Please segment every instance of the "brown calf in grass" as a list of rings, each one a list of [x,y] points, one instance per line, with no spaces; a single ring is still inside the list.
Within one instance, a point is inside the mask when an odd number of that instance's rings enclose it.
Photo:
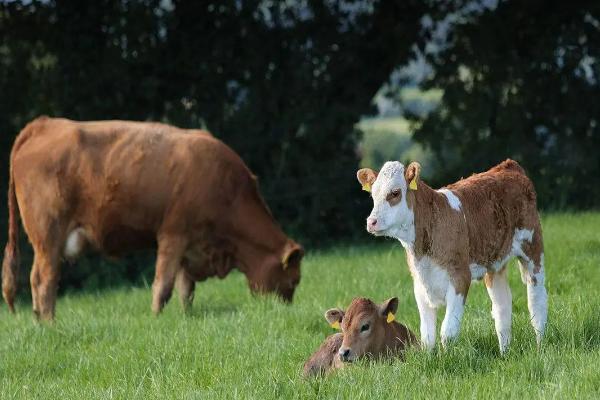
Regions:
[[[357,298],[353,300],[346,312],[338,308],[328,310],[325,314],[327,321],[334,327],[341,327],[342,333],[330,335],[304,365],[304,376],[310,376],[319,375],[341,367],[345,363],[352,362],[364,356],[380,357],[386,355],[400,355],[409,346],[418,345],[418,338],[404,325],[395,321],[395,315],[398,305],[398,300],[395,296],[379,305],[366,298]]]
[[[335,334],[328,336],[317,350],[304,364],[303,373],[305,377],[324,375],[334,369],[342,368],[343,364],[338,355],[338,353],[343,341],[343,333],[335,333]]]

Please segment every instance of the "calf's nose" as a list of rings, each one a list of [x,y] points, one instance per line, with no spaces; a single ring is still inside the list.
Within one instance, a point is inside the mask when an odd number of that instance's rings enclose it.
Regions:
[[[373,217],[368,217],[367,220],[367,225],[370,227],[375,227],[377,223],[377,219]]]
[[[340,348],[339,353],[338,351],[339,356],[342,361],[348,361],[350,356],[350,349],[348,349]]]

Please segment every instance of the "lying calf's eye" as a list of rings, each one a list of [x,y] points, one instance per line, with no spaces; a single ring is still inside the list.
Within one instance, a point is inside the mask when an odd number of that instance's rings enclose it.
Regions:
[[[369,324],[365,324],[360,328],[360,332],[364,332],[368,330],[369,330],[370,327]]]

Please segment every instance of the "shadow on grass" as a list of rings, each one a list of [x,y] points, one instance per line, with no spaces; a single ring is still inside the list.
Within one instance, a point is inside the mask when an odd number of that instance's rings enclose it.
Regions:
[[[240,312],[240,308],[239,304],[232,303],[230,304],[211,304],[203,303],[201,304],[195,304],[189,309],[183,313],[186,318],[197,319],[202,319],[208,317],[214,317],[218,316],[231,315]]]

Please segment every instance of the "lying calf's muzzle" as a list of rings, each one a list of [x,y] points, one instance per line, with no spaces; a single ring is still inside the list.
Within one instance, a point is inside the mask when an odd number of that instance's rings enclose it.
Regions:
[[[352,362],[354,358],[352,351],[349,348],[341,347],[338,352],[341,361],[346,362]]]

